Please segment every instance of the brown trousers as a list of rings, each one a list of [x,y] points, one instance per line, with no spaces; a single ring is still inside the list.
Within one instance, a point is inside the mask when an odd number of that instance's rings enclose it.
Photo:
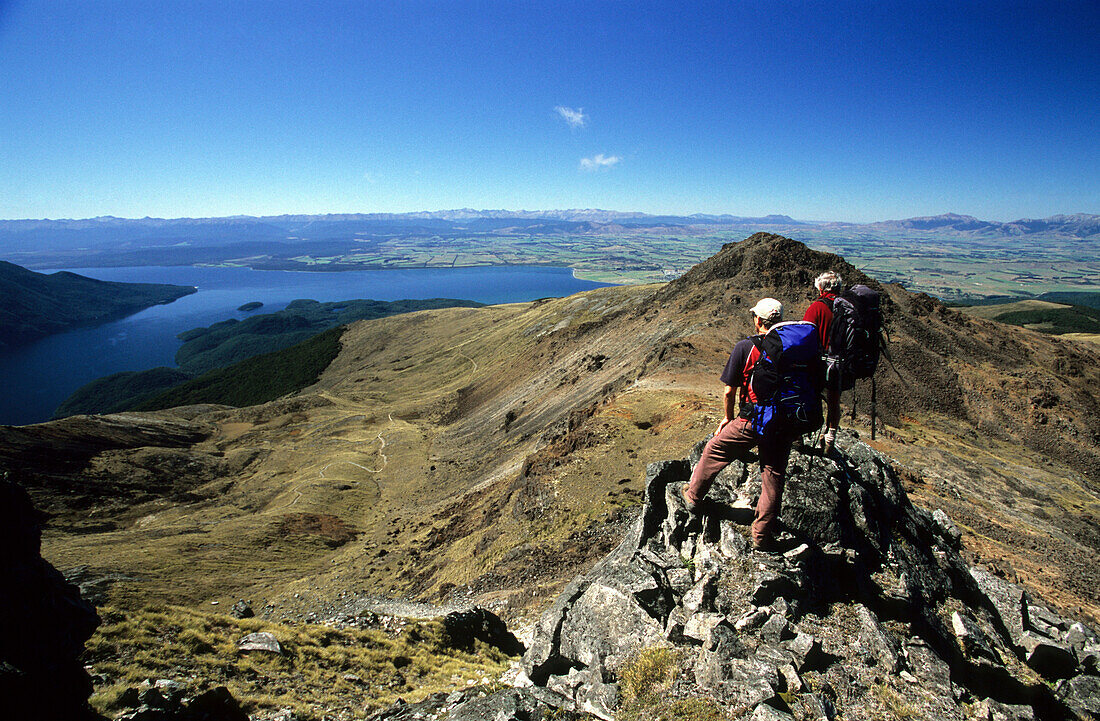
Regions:
[[[780,510],[786,470],[792,445],[793,439],[785,435],[763,442],[752,429],[751,421],[739,418],[733,420],[707,442],[700,459],[693,471],[686,495],[694,502],[700,501],[709,490],[716,475],[734,460],[746,461],[752,449],[759,445],[758,455],[761,468],[761,494],[756,507],[752,529],[752,538],[758,543],[774,537],[776,533],[776,518]]]

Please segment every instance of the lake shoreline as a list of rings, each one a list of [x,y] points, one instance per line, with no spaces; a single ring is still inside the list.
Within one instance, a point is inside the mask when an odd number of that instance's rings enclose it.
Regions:
[[[301,270],[267,271],[236,267],[159,266],[125,266],[59,269],[103,280],[165,283],[194,287],[198,291],[167,305],[158,305],[107,324],[55,334],[0,355],[0,371],[8,379],[9,393],[0,397],[0,425],[23,425],[47,421],[62,402],[79,388],[96,379],[118,373],[162,367],[175,368],[180,333],[230,320],[243,320],[251,313],[237,310],[248,302],[263,302],[263,313],[279,311],[294,300],[309,299],[319,302],[448,298],[471,300],[489,304],[525,302],[545,297],[560,297],[611,284],[576,278],[570,268],[559,266],[484,265],[475,267],[415,268],[320,273]]]

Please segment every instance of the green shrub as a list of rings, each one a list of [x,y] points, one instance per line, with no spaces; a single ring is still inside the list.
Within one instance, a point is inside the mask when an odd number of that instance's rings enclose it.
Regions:
[[[223,369],[212,371],[135,406],[132,410],[154,410],[194,404],[217,404],[241,407],[265,403],[297,391],[314,383],[339,352],[343,327],[336,327],[315,336],[304,342],[287,349],[251,358]]]
[[[1035,326],[1036,330],[1053,334],[1060,334],[1073,332],[1090,333],[1100,333],[1100,310],[1081,306],[1073,306],[1066,308],[1038,309],[1008,312],[995,317],[996,321],[1021,326]]]

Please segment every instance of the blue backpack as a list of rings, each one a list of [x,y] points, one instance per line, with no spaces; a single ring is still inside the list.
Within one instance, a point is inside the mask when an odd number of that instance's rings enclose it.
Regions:
[[[819,428],[823,422],[819,392],[825,382],[817,328],[811,321],[777,323],[763,335],[750,338],[761,353],[753,368],[749,384],[757,401],[753,407],[753,430],[762,438],[772,437],[781,432],[793,436],[809,433]]]

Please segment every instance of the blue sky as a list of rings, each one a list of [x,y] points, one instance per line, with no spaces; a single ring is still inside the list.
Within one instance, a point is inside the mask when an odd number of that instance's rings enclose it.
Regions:
[[[0,0],[0,218],[190,216],[343,212],[396,212],[466,207],[519,209],[590,208],[677,213],[788,214],[799,219],[870,221],[954,211],[996,221],[1100,210],[1100,10],[1098,2],[736,2],[404,2],[234,2]]]

